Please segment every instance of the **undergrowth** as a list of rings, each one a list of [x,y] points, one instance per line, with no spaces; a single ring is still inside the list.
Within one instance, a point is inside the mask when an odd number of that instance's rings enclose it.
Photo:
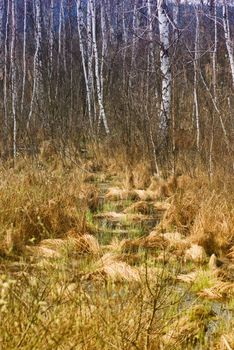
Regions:
[[[151,175],[148,163],[144,161],[127,163],[125,154],[112,159],[96,154],[95,160],[80,161],[81,167],[71,163],[63,163],[55,156],[46,160],[41,156],[40,160],[20,159],[14,166],[2,164],[0,168],[0,254],[1,258],[0,291],[0,317],[5,320],[0,325],[0,349],[88,349],[143,349],[147,350],[160,349],[225,349],[234,345],[234,339],[230,334],[233,324],[232,310],[234,290],[232,277],[234,233],[234,221],[232,179],[224,182],[219,174],[211,180],[200,169],[191,174],[167,176]],[[199,258],[191,256],[191,246],[193,253],[200,252]],[[151,233],[152,221],[155,226]],[[111,187],[115,178],[115,188]]]

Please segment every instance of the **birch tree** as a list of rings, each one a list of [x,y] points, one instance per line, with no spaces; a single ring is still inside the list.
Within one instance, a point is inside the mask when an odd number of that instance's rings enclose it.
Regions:
[[[83,71],[85,83],[88,109],[88,112],[89,122],[92,129],[92,124],[91,105],[91,94],[90,85],[88,79],[86,64],[85,55],[85,50],[83,37],[84,27],[83,12],[82,14],[81,0],[77,0],[77,23],[78,27],[79,43],[80,50],[82,62]],[[89,13],[88,11],[88,15],[89,17]]]
[[[104,65],[104,61],[106,57],[107,51],[107,28],[105,16],[105,7],[106,5],[104,0],[100,5],[101,7],[101,27],[102,41],[102,45],[101,64],[100,69],[101,85],[101,89],[102,101],[104,97],[104,71],[103,73]]]
[[[52,77],[53,63],[53,57],[54,39],[54,29],[53,31],[54,23],[54,0],[51,0],[50,5],[50,17],[49,22],[50,20],[49,31],[49,73],[50,77]]]
[[[40,0],[34,0],[35,12],[35,23],[36,21],[35,32],[36,46],[35,50],[33,68],[33,89],[32,94],[29,114],[28,118],[27,127],[28,128],[32,117],[35,100],[37,97],[37,101],[39,101],[43,98],[42,93],[42,32],[41,17],[41,13]]]
[[[11,88],[12,108],[13,128],[13,154],[14,160],[16,157],[17,150],[16,143],[17,132],[16,115],[16,104],[17,100],[16,79],[16,58],[15,53],[16,33],[16,15],[15,4],[15,0],[11,0],[11,41],[10,54],[11,74]]]
[[[196,143],[197,149],[199,152],[200,148],[200,118],[199,113],[198,94],[197,88],[198,84],[198,70],[199,50],[199,18],[198,9],[199,8],[195,7],[196,27],[195,36],[194,55],[194,104],[195,119],[196,129]]]
[[[96,22],[95,5],[94,0],[89,0],[90,4],[91,15],[92,21],[92,34],[93,48],[95,64],[95,73],[96,83],[97,95],[99,107],[99,126],[102,121],[104,126],[106,134],[109,134],[110,132],[108,125],[105,111],[103,102],[103,98],[101,90],[101,82],[103,78],[100,74],[99,64],[99,60],[97,44],[96,31]]]
[[[7,141],[8,121],[8,59],[9,55],[8,48],[9,26],[10,6],[10,0],[7,0],[6,18],[5,27],[5,33],[4,52],[4,85],[3,90],[4,100],[4,146],[5,150],[4,151],[5,155],[6,155],[8,151],[7,146]]]
[[[175,40],[178,40],[179,36],[179,30],[178,32],[179,24],[179,18],[180,4],[180,0],[175,0],[173,4],[173,20],[175,28],[174,27],[174,32]]]
[[[154,163],[154,171],[159,174],[159,171],[156,153],[156,149],[154,140],[153,135],[151,123],[149,112],[149,94],[150,76],[150,72],[152,72],[155,68],[155,58],[154,54],[153,35],[153,24],[152,5],[151,0],[147,0],[147,14],[148,22],[147,20],[148,32],[148,39],[149,43],[148,47],[147,68],[146,99],[146,116],[149,126],[150,141],[152,148],[153,157]]]
[[[52,98],[52,83],[53,69],[54,51],[54,0],[50,0],[49,15],[49,45],[48,50],[49,62],[48,67],[49,85],[49,101],[51,104]]]
[[[123,50],[123,63],[122,67],[123,75],[123,90],[125,90],[126,78],[126,56],[127,50],[128,36],[126,24],[125,11],[125,1],[122,1],[122,26],[123,44],[124,46],[122,52]]]
[[[27,34],[27,0],[24,0],[24,6],[23,25],[23,71],[22,86],[21,105],[21,113],[23,112],[24,106],[25,87],[26,81],[26,52]]]
[[[0,82],[3,78],[4,72],[4,0],[0,0]]]
[[[137,33],[138,23],[137,8],[137,4],[138,0],[134,0],[133,14],[132,25],[132,44],[131,61],[129,71],[129,83],[128,81],[129,86],[129,90],[131,93],[132,86],[133,70],[135,65],[136,51],[136,47],[138,40]]]
[[[62,37],[63,19],[63,0],[60,0],[59,9],[59,20],[58,37],[58,46],[57,63],[57,73],[56,71],[57,76],[56,87],[55,97],[57,100],[58,95],[58,91],[60,80],[59,82],[60,72],[60,65],[62,50]]]
[[[65,17],[65,2],[66,1],[62,0],[62,33],[63,49],[63,67],[65,75],[67,71],[67,67],[66,52],[66,34]]]
[[[214,46],[212,54],[212,73],[213,83],[212,81],[213,87],[213,96],[216,103],[217,101],[217,76],[216,72],[217,68],[217,52],[218,40],[218,36],[217,17],[217,5],[216,0],[214,0]]]
[[[158,0],[158,19],[159,25],[160,47],[160,66],[162,78],[161,104],[160,113],[160,118],[159,125],[162,141],[162,145],[166,145],[168,141],[169,124],[170,120],[171,96],[171,84],[172,80],[170,62],[169,49],[170,45],[169,40],[169,20],[167,15],[167,11],[166,0]]]
[[[95,97],[94,83],[93,64],[93,54],[92,35],[92,21],[90,5],[89,1],[88,0],[87,7],[87,46],[88,66],[88,83],[90,94],[91,105],[90,108],[92,108],[94,115],[93,119],[96,121],[96,116]]]
[[[4,54],[4,45],[5,47],[4,40],[4,0],[0,0],[0,82],[3,81],[4,81],[4,67],[5,63]],[[4,115],[4,102],[3,100],[3,104],[1,100],[0,105],[0,111],[2,110]],[[5,131],[5,125],[3,125],[3,139],[5,139],[4,135]],[[5,140],[3,140],[3,148],[4,146]],[[5,99],[5,96],[4,97]]]
[[[227,0],[223,0],[222,11],[223,9],[223,23],[225,38],[226,47],[227,49],[230,66],[231,70],[232,78],[233,89],[234,87],[234,57],[232,39],[231,41],[230,26],[228,13],[228,9]]]

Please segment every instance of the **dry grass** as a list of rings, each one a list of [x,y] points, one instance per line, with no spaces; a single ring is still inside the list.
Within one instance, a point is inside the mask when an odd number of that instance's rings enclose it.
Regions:
[[[169,197],[173,195],[178,187],[177,178],[176,176],[171,176],[167,179],[165,180],[161,177],[157,175],[154,175],[151,179],[151,183],[148,189],[148,190],[152,192],[156,192],[158,197],[161,198]]]
[[[221,255],[227,251],[233,243],[234,237],[234,233],[233,229],[234,223],[234,212],[232,208],[233,198],[231,191],[227,193],[223,191],[218,182],[210,184],[204,175],[199,174],[199,177],[194,179],[186,177],[182,177],[182,184],[178,181],[177,191],[170,201],[170,205],[166,211],[157,229],[158,233],[176,229],[187,236],[192,244],[196,244],[203,247],[208,255],[214,254]]]
[[[173,228],[175,228],[181,232],[181,233],[188,234],[191,227],[197,214],[199,207],[199,201],[195,198],[195,193],[186,191],[185,193],[178,192],[172,200],[171,205],[165,213],[163,218],[158,228],[159,231],[167,231]]]
[[[212,316],[212,313],[208,310],[202,305],[197,305],[190,309],[189,309],[185,315],[181,317],[169,326],[169,330],[163,338],[163,343],[169,348],[173,347],[185,349],[190,349],[195,348],[197,343],[201,343],[204,342],[204,339],[202,340],[203,335],[208,323],[208,318]]]
[[[106,194],[105,196],[106,200],[113,201],[126,200],[130,199],[131,200],[139,200],[140,198],[140,197],[137,192],[138,191],[133,190],[129,190],[117,188],[110,188]]]
[[[227,255],[233,262],[234,260],[234,246],[231,248],[230,249]]]
[[[83,235],[75,237],[68,236],[66,239],[46,239],[42,240],[38,246],[26,246],[26,253],[32,256],[44,258],[62,258],[64,254],[71,256],[75,254],[84,254],[86,253],[96,255],[100,254],[101,250],[98,242],[94,236],[87,234],[83,234]]]
[[[234,297],[234,283],[218,281],[215,285],[210,288],[206,288],[202,290],[202,291],[197,294],[200,296],[205,297],[209,299],[218,299],[229,298]]]
[[[0,250],[1,254],[9,254],[12,252],[21,251],[25,244],[37,243],[46,238],[56,238],[63,237],[70,229],[74,228],[80,234],[86,233],[88,229],[85,220],[85,213],[88,208],[93,209],[97,207],[97,192],[92,185],[83,185],[79,180],[79,171],[75,168],[67,173],[66,169],[57,169],[53,171],[49,171],[42,169],[38,169],[36,162],[30,165],[26,160],[20,168],[10,169],[1,168],[0,183]]]
[[[177,188],[177,179],[174,175],[165,180],[159,176],[155,175],[151,177],[150,184],[146,190],[145,187],[135,185],[133,172],[131,170],[130,175],[127,171],[127,180],[123,184],[123,189],[117,188],[110,188],[106,195],[106,200],[124,200],[128,199],[146,201],[155,201],[162,198],[166,198],[172,196],[175,192]]]
[[[232,350],[234,347],[234,336],[229,334],[224,334],[226,335],[222,335],[220,340],[219,349],[222,350]]]
[[[147,188],[150,184],[151,176],[151,170],[149,164],[149,162],[143,161],[139,161],[135,166],[133,170],[134,183],[135,183],[136,188],[143,189]]]
[[[108,212],[105,212],[96,214],[95,215],[94,217],[100,219],[106,219],[110,222],[115,223],[113,222],[119,223],[123,223],[130,224],[139,223],[139,224],[145,221],[152,219],[150,216],[136,213],[131,213],[125,214],[127,213]]]
[[[83,277],[84,280],[109,280],[113,282],[140,282],[140,278],[139,271],[135,268],[132,267],[125,262],[119,260],[119,256],[111,253],[106,253],[96,264],[96,268],[93,272],[85,274]]]
[[[128,207],[124,210],[124,213],[130,214],[134,213],[138,213],[146,215],[149,214],[155,214],[155,210],[156,211],[153,205],[153,203],[148,202],[144,201],[140,201],[135,203],[134,203]]]
[[[199,271],[193,271],[187,274],[180,274],[176,277],[179,281],[187,283],[191,283],[195,281],[199,273]]]
[[[205,262],[207,258],[205,251],[203,247],[196,244],[192,244],[190,248],[188,248],[185,252],[185,259],[187,260],[191,260],[195,262],[200,263]]]
[[[167,242],[163,236],[162,235],[154,234],[154,233],[144,237],[143,237],[136,239],[131,239],[125,240],[123,244],[122,245],[122,251],[126,253],[132,253],[137,252],[140,248],[147,249],[152,249],[150,250],[157,248],[163,249],[167,246]]]
[[[0,312],[5,321],[0,324],[0,347],[4,350],[19,348],[24,350],[35,349],[77,349],[87,350],[134,349],[161,350],[176,349],[181,350],[199,348],[206,350],[232,346],[233,340],[227,336],[231,322],[227,322],[222,329],[215,329],[211,340],[204,341],[212,314],[206,304],[218,299],[225,306],[225,299],[233,306],[233,281],[225,277],[233,259],[233,225],[232,198],[215,183],[211,186],[203,174],[197,173],[196,178],[185,175],[178,178],[170,177],[166,179],[152,177],[147,163],[134,161],[127,163],[125,155],[102,159],[98,151],[95,160],[83,162],[82,167],[92,172],[84,174],[74,166],[63,167],[50,148],[45,145],[40,154],[40,170],[35,162],[21,161],[13,168],[0,168],[0,249],[2,257],[0,269],[0,305]],[[158,218],[163,215],[162,223],[149,234],[146,227],[143,237],[129,240],[128,230],[124,230],[117,240],[115,236],[109,245],[100,246],[92,232],[94,213],[100,210],[99,193],[95,181],[107,181],[114,174],[124,178],[126,188],[110,188],[105,201],[130,199],[136,201],[121,213],[103,213],[96,215],[109,224],[127,222],[134,227],[150,217]],[[185,261],[186,250],[199,244],[202,248],[202,262],[205,257],[203,247],[207,255],[216,252],[218,256],[228,254],[223,267],[202,269],[192,262]],[[223,322],[222,316],[216,316],[219,322]]]
[[[220,255],[221,251],[226,251],[234,238],[233,226],[234,224],[234,211],[230,209],[226,199],[218,198],[220,197],[216,195],[214,195],[209,198],[201,203],[199,210],[193,224],[191,231],[191,240],[196,243],[203,246],[209,255],[210,254],[214,253]]]

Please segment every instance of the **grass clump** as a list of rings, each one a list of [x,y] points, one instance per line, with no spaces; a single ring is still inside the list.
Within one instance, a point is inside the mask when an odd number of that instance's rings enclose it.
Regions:
[[[0,177],[0,254],[8,254],[22,250],[25,244],[37,243],[46,238],[59,238],[64,236],[70,229],[74,229],[80,234],[84,233],[86,229],[85,213],[88,207],[92,209],[96,204],[96,196],[91,194],[94,192],[93,188],[83,188],[76,169],[71,170],[67,172],[62,168],[57,171],[39,170],[35,162],[30,165],[26,162],[25,168],[15,169],[2,169]]]
[[[208,349],[206,342],[206,333],[208,325],[211,319],[214,315],[209,307],[203,304],[200,304],[193,306],[186,311],[184,313],[182,316],[178,316],[178,319],[173,322],[169,327],[169,330],[163,338],[163,341],[167,349],[193,349],[197,347],[204,349]]]

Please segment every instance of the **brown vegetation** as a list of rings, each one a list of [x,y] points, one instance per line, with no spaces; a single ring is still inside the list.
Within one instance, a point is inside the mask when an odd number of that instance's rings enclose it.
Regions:
[[[111,342],[119,348],[132,348],[132,343],[137,344],[137,348],[157,349],[161,343],[161,348],[191,349],[197,344],[207,349],[205,339],[208,325],[213,315],[205,303],[215,301],[232,306],[234,293],[232,274],[233,268],[232,193],[223,191],[219,180],[210,184],[205,175],[200,172],[198,177],[184,176],[164,178],[152,177],[150,187],[137,189],[137,168],[133,167],[134,185],[129,183],[129,189],[124,188],[125,178],[115,178],[113,187],[110,173],[97,172],[90,176],[70,164],[66,166],[54,157],[41,168],[35,163],[29,164],[21,160],[14,168],[2,168],[0,205],[1,211],[1,253],[4,269],[11,278],[0,280],[2,291],[0,309],[8,325],[16,316],[21,329],[28,329],[27,316],[34,310],[38,318],[35,331],[41,333],[41,318],[46,326],[47,337],[54,347],[55,342],[49,334],[53,335],[62,346],[63,340],[58,340],[60,333],[67,339],[64,332],[68,332],[70,341],[79,349],[84,348],[79,341],[85,333],[86,348],[100,349],[101,345],[93,340],[101,330],[107,342],[106,350]],[[224,342],[222,336],[227,333],[232,323],[223,325],[219,316],[220,325],[212,343],[214,349]],[[29,327],[22,349],[35,338],[34,330]],[[153,230],[141,223],[161,221]],[[57,328],[45,321],[46,317],[56,320]],[[182,296],[190,292],[191,305]],[[102,239],[105,234],[111,238],[106,245]],[[36,302],[41,305],[37,312],[32,305]],[[45,347],[42,339],[38,339],[39,348]],[[78,328],[73,325],[77,318],[81,324]],[[13,346],[10,340],[5,340],[9,349]],[[24,311],[28,302],[33,310]],[[232,344],[232,339],[225,336],[226,342]],[[66,326],[61,324],[62,318],[67,320]],[[101,157],[98,169],[102,169]],[[15,304],[14,317],[11,309]],[[113,164],[112,173],[117,168]],[[19,305],[17,300],[24,300]],[[72,317],[67,318],[68,311]],[[18,344],[22,341],[19,335]]]

